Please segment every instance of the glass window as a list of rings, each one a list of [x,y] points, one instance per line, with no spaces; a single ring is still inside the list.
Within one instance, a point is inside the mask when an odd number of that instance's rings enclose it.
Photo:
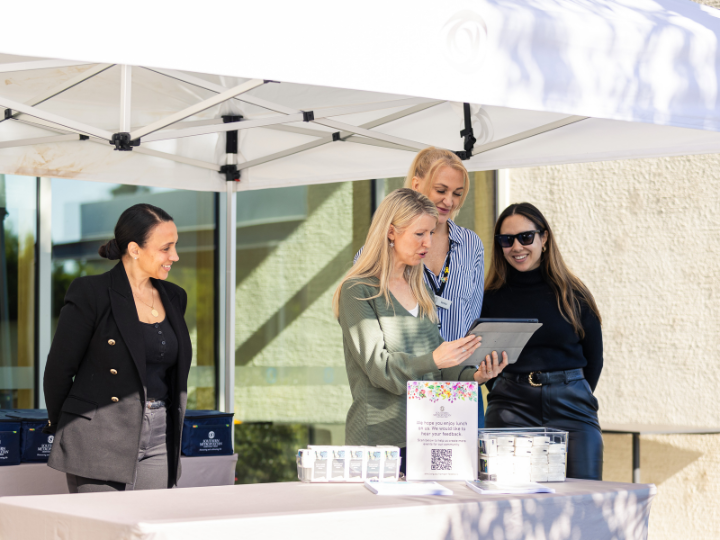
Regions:
[[[104,273],[118,263],[101,258],[97,252],[99,246],[113,237],[113,230],[119,216],[126,208],[139,203],[149,203],[164,209],[173,217],[179,233],[178,252],[180,259],[173,267],[169,280],[184,288],[188,295],[188,303],[185,316],[193,346],[192,366],[188,383],[188,409],[216,409],[216,344],[215,322],[216,211],[217,197],[214,193],[185,191],[116,184],[109,184],[62,179],[52,179],[52,229],[53,239],[52,308],[54,329],[69,285],[75,277]]]
[[[33,408],[35,395],[35,275],[37,212],[37,178],[0,174],[0,408]]]
[[[235,388],[236,434],[236,450],[242,456],[237,471],[238,482],[297,480],[294,457],[297,448],[309,444],[343,444],[345,418],[352,401],[345,368],[341,330],[332,313],[332,296],[341,279],[351,266],[354,254],[364,242],[371,218],[371,181],[363,181],[244,192],[237,194],[236,379]]]

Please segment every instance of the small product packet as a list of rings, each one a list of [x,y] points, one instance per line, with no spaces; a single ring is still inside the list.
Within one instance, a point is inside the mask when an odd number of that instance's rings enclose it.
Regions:
[[[548,448],[548,453],[551,454],[565,454],[567,453],[567,449],[566,444],[562,443],[558,443],[554,444],[550,444]]]
[[[298,479],[302,482],[309,482],[311,481],[315,458],[315,451],[308,449],[299,449],[297,457],[298,473]]]
[[[400,451],[399,447],[383,447],[384,456],[382,470],[382,481],[399,481],[401,461]]]
[[[367,468],[367,463],[368,453],[361,447],[347,447],[347,451],[349,455],[348,464],[348,469],[347,482],[364,482]]]
[[[311,482],[329,482],[331,477],[330,473],[332,465],[332,448],[330,447],[313,445],[308,448],[314,452],[314,460],[311,478]]]
[[[332,448],[332,457],[330,473],[330,481],[335,482],[344,482],[348,480],[349,453],[346,447],[342,446]]]
[[[514,468],[513,464],[514,460],[512,457],[481,457],[479,461],[479,471],[488,474],[509,473],[513,473]]]
[[[516,449],[519,448],[529,448],[533,446],[533,439],[529,437],[516,437],[515,440],[515,445]]]
[[[367,455],[367,459],[366,480],[372,480],[370,479],[380,480],[382,479],[383,465],[383,456],[384,452],[379,448],[373,447],[366,447],[365,451]]]
[[[499,457],[510,457],[515,455],[515,447],[513,446],[498,446],[497,449],[497,454],[495,454]]]
[[[565,481],[566,477],[566,469],[564,464],[550,463],[548,469],[548,482],[556,482]]]
[[[484,455],[492,457],[497,455],[497,438],[487,437],[489,438],[482,438],[478,440],[479,452]]]
[[[515,436],[502,435],[497,437],[497,445],[498,447],[503,446],[510,446],[514,447],[515,445]]]
[[[547,469],[532,469],[530,475],[530,481],[535,482],[548,482],[548,478],[549,478]]]

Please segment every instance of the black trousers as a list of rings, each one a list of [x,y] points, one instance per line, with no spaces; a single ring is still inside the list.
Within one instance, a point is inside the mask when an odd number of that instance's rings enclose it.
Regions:
[[[598,403],[585,379],[555,382],[538,387],[530,386],[527,374],[515,376],[507,374],[514,378],[498,377],[488,396],[488,405],[486,413],[486,428],[537,427],[548,427],[569,431],[567,466],[567,477],[572,478],[598,480],[602,480],[603,452],[603,442],[597,414]]]

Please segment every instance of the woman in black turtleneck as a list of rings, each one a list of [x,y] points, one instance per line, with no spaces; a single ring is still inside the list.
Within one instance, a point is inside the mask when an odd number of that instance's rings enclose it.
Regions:
[[[495,428],[544,426],[566,430],[569,434],[567,477],[602,480],[603,443],[597,415],[598,402],[593,393],[597,385],[603,364],[603,350],[600,313],[590,291],[565,265],[547,221],[538,209],[529,203],[512,204],[499,217],[495,227],[496,248],[493,253],[482,310],[482,318],[535,318],[543,325],[531,338],[515,363],[507,366],[500,376],[486,384],[490,390],[485,426]]]

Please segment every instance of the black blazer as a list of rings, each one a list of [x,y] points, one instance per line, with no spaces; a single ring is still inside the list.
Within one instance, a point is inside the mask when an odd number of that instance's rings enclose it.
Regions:
[[[130,483],[134,481],[146,395],[146,364],[144,339],[131,289],[124,267],[121,261],[110,271],[101,275],[78,278],[72,282],[66,295],[44,374],[44,391],[49,420],[45,431],[56,434],[48,463],[50,467],[68,473],[104,481]],[[182,429],[187,399],[187,382],[192,356],[192,346],[184,317],[188,297],[183,289],[171,283],[152,279],[152,284],[158,291],[170,323],[178,339],[178,361],[171,375],[171,403],[168,409],[168,427],[173,445],[168,444],[170,470],[168,487],[175,485],[180,475],[180,456]]]

